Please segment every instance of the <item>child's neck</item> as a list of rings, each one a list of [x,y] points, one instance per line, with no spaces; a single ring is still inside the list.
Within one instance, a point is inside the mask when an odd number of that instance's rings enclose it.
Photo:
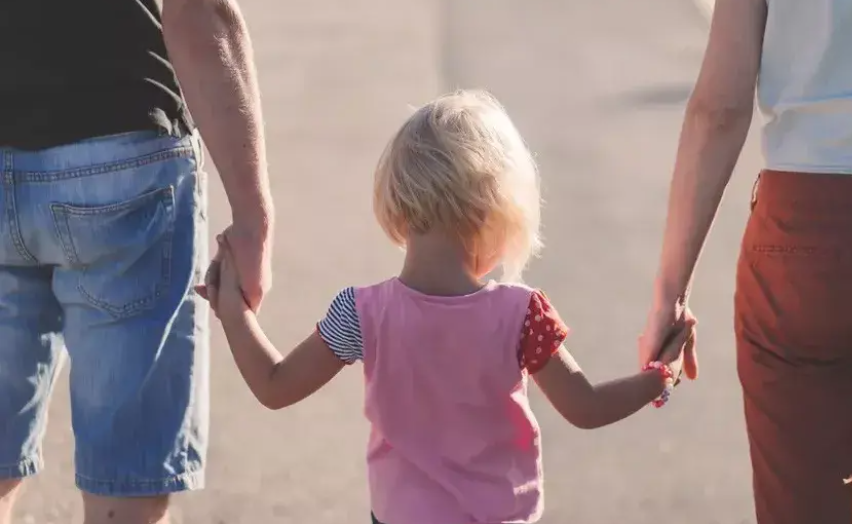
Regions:
[[[481,289],[485,285],[470,269],[469,255],[459,242],[444,235],[435,233],[428,233],[414,236],[408,240],[404,265],[399,277],[400,281],[407,286],[424,294],[436,296],[459,296],[471,294]]]

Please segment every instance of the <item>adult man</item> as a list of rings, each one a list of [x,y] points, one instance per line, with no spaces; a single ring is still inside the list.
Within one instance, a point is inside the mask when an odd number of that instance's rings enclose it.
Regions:
[[[61,358],[59,341],[64,339],[72,364],[70,385],[75,443],[76,482],[83,493],[86,523],[167,523],[169,493],[202,488],[207,439],[208,381],[207,309],[194,291],[207,255],[205,198],[195,121],[203,134],[226,189],[233,211],[233,223],[226,233],[239,255],[239,273],[248,301],[256,309],[270,283],[269,261],[273,211],[267,180],[261,116],[250,42],[243,19],[233,0],[163,0],[162,13],[154,0],[13,0],[0,2],[0,204],[0,524],[8,524],[13,500],[23,478],[38,472],[42,465],[40,445],[48,399]]]

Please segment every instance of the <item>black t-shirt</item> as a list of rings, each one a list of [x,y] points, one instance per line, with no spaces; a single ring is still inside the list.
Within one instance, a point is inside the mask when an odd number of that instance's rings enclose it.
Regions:
[[[0,147],[39,149],[106,135],[143,130],[163,130],[174,133],[189,131],[192,127],[173,69],[168,59],[162,35],[160,10],[156,0],[0,0]]]

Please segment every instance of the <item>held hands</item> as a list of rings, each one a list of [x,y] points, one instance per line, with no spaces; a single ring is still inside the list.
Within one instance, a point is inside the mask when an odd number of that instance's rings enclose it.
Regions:
[[[694,347],[696,319],[690,315],[677,325],[678,331],[672,332],[656,359],[660,362],[669,366],[672,372],[675,384],[679,381],[681,374],[685,369],[687,348]]]
[[[697,320],[685,304],[676,304],[669,308],[655,307],[650,314],[644,331],[639,340],[639,349],[640,367],[654,360],[660,360],[665,362],[665,355],[675,355],[671,352],[675,350],[681,359],[678,363],[678,375],[681,368],[686,377],[694,381],[698,375],[698,363],[696,351],[696,328]],[[681,337],[685,332],[687,337]]]
[[[258,312],[264,297],[271,287],[272,281],[271,258],[271,231],[252,223],[243,224],[235,222],[217,237],[219,244],[219,250],[211,261],[203,284],[196,287],[196,291],[204,298],[214,303],[210,296],[213,287],[218,287],[217,280],[223,262],[223,242],[231,254],[231,265],[234,269],[246,303],[252,311]]]
[[[197,288],[202,296],[208,300],[215,314],[221,319],[225,316],[240,315],[251,309],[240,282],[236,259],[232,247],[224,234],[217,237],[218,249],[205,277],[205,284]]]

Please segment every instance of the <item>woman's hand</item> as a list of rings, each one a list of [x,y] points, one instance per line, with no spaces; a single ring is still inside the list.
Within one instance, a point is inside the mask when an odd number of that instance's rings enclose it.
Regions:
[[[675,376],[680,376],[680,369],[691,380],[695,380],[698,376],[698,363],[696,349],[696,328],[697,320],[686,305],[675,305],[670,308],[654,308],[649,316],[645,329],[639,340],[639,357],[641,366],[655,360],[660,360],[670,365],[672,361],[679,367]],[[672,348],[671,343],[685,330],[689,330],[689,335],[682,347]]]
[[[656,359],[664,364],[668,365],[672,372],[675,380],[675,384],[680,381],[681,374],[686,368],[686,355],[691,352],[694,366],[694,355],[695,327],[697,320],[689,314],[688,314],[680,329],[671,333],[661,351]]]

